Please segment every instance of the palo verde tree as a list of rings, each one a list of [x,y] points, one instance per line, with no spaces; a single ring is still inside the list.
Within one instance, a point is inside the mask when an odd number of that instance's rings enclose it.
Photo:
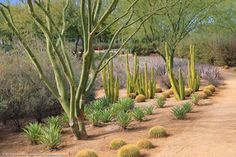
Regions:
[[[0,9],[1,13],[9,27],[14,33],[24,48],[30,59],[39,73],[40,78],[44,83],[52,94],[57,98],[65,112],[69,118],[69,123],[72,130],[77,139],[87,138],[87,135],[84,122],[84,109],[83,98],[93,85],[99,72],[115,57],[116,57],[124,46],[138,31],[144,22],[154,14],[154,12],[148,12],[141,17],[137,18],[134,17],[134,12],[132,8],[137,4],[139,0],[125,1],[127,3],[126,10],[120,15],[107,24],[106,22],[110,15],[118,12],[116,8],[123,2],[122,0],[113,0],[109,1],[105,0],[78,0],[81,19],[80,18],[81,23],[83,43],[83,54],[81,58],[81,63],[80,76],[75,76],[74,72],[75,68],[71,63],[68,53],[65,48],[65,27],[66,29],[65,14],[71,1],[72,0],[65,0],[63,4],[63,8],[61,12],[62,20],[61,22],[55,21],[51,11],[51,4],[50,0],[27,0],[25,7],[27,7],[31,19],[38,27],[44,36],[43,40],[45,41],[46,47],[46,52],[53,72],[56,85],[53,84],[46,76],[44,70],[40,64],[40,62],[34,52],[20,33],[14,22],[13,16],[11,12],[11,7],[0,2]],[[109,44],[109,47],[98,62],[97,64],[94,64],[94,58],[93,41],[101,34],[112,26],[119,23],[119,27],[115,29],[111,40]],[[137,28],[131,32],[123,42],[118,50],[114,54],[110,54],[110,50],[111,50],[115,40],[121,32],[134,25],[135,24]],[[42,15],[44,16],[39,16],[38,9]],[[67,87],[69,87],[69,91],[67,91]],[[161,7],[156,10],[162,9]]]

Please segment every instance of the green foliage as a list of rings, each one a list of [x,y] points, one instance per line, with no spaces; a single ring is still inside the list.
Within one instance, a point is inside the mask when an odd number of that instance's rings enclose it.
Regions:
[[[154,146],[151,141],[150,141],[146,139],[142,139],[144,140],[139,140],[137,143],[137,147],[141,149],[149,149],[154,148]]]
[[[105,91],[106,97],[107,97],[112,101],[110,102],[114,102],[118,101],[119,97],[119,79],[117,76],[116,78],[114,77],[113,66],[113,61],[110,61],[109,65],[108,65],[103,69],[101,75],[102,73],[102,78],[103,86]]]
[[[93,112],[88,115],[87,116],[87,117],[89,121],[92,125],[97,127],[101,125],[100,124],[102,113],[100,110],[94,110]]]
[[[113,104],[111,108],[111,113],[112,111],[113,116],[115,116],[120,112],[126,112],[132,110],[134,106],[134,100],[130,98],[122,98],[124,99],[120,99],[117,103]]]
[[[53,128],[57,129],[61,131],[62,127],[61,124],[62,126],[62,122],[60,117],[58,116],[55,117],[53,116],[49,117],[48,117],[45,122],[46,125],[51,127],[55,127]]]
[[[144,108],[144,113],[147,115],[152,115],[154,110],[154,107],[150,106]]]
[[[192,111],[192,105],[188,102],[186,102],[182,105],[184,106],[182,106],[186,113],[188,113]]]
[[[126,145],[122,147],[118,150],[118,157],[140,157],[141,155],[139,150],[138,147],[134,146],[136,145],[129,144],[127,145]]]
[[[121,127],[124,129],[126,129],[128,127],[132,120],[132,118],[129,113],[124,112],[120,112],[117,116],[116,119],[116,123]]]
[[[27,137],[31,142],[31,144],[38,144],[39,142],[40,135],[42,134],[42,126],[38,123],[30,123],[23,129],[25,134]]]
[[[94,150],[90,149],[85,149],[81,150],[77,153],[75,157],[98,157],[98,156]]]
[[[118,149],[123,146],[127,144],[126,143],[124,140],[120,139],[113,139],[110,144],[110,149],[116,149],[114,150]]]
[[[100,117],[101,115],[101,122],[106,123],[111,121],[112,119],[112,113],[110,109],[107,109],[102,111]]]
[[[139,121],[143,121],[143,119],[145,116],[143,109],[139,108],[134,108],[132,112],[132,115],[135,120]]]
[[[193,104],[198,105],[199,102],[201,98],[200,97],[198,93],[195,93],[191,95],[191,100]]]
[[[159,108],[164,108],[165,102],[166,104],[164,97],[157,97],[156,102],[156,106]]]
[[[59,146],[61,142],[60,140],[61,136],[60,133],[60,129],[55,127],[54,124],[49,126],[43,127],[42,128],[42,133],[39,140],[41,144],[45,145],[47,148],[51,150],[58,149]]]
[[[148,135],[149,133],[149,138],[158,138],[167,136],[167,133],[164,127],[160,126],[156,126],[154,127],[153,127],[149,130]]]
[[[173,106],[171,113],[172,111],[172,113],[176,118],[180,120],[185,119],[187,113],[185,109],[186,108],[184,108],[180,106],[175,106],[174,108]]]

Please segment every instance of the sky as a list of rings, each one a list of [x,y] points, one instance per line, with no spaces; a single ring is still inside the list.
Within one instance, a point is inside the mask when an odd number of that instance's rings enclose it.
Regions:
[[[16,3],[20,1],[18,0],[0,0],[0,2],[5,2],[10,1],[10,2],[15,4]]]

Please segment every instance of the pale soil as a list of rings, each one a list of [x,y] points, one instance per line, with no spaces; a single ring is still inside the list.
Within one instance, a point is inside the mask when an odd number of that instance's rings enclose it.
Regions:
[[[209,99],[201,101],[201,105],[194,107],[193,112],[188,114],[186,120],[175,120],[170,112],[172,106],[182,103],[180,102],[176,102],[173,97],[167,100],[167,106],[163,109],[155,109],[155,114],[147,117],[147,121],[141,122],[133,122],[128,131],[124,132],[121,132],[119,127],[113,123],[99,128],[88,126],[89,139],[85,141],[79,141],[75,140],[69,128],[65,128],[62,138],[62,145],[60,150],[51,152],[47,151],[42,145],[38,145],[32,146],[22,133],[13,133],[0,127],[0,157],[2,153],[52,153],[55,155],[65,154],[63,155],[73,157],[80,150],[84,148],[90,148],[96,150],[99,156],[100,157],[116,157],[117,151],[113,150],[110,150],[108,146],[110,141],[115,138],[123,138],[126,142],[135,144],[140,139],[147,138],[147,133],[149,128],[156,125],[161,125],[165,127],[170,135],[166,138],[156,139],[150,139],[156,147],[148,151],[146,150],[141,150],[143,156],[148,157],[182,157],[186,156],[201,157],[233,157],[236,153],[236,145],[233,143],[236,142],[236,101],[235,97],[236,85],[236,72],[222,72],[225,79],[225,85],[218,89],[214,96]],[[150,100],[147,102],[135,105],[139,106],[155,105],[155,100]],[[44,155],[36,155],[40,157]]]

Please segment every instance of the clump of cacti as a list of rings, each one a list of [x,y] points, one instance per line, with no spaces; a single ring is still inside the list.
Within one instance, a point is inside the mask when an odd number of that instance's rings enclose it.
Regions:
[[[144,139],[137,142],[137,147],[141,149],[149,149],[154,148],[154,146],[151,141],[147,140],[148,139]]]
[[[135,100],[137,103],[141,102],[145,102],[146,98],[144,95],[140,94],[136,96]]]
[[[148,135],[149,133],[149,138],[158,138],[167,136],[167,133],[164,127],[160,126],[156,126],[154,127],[153,127],[149,130]]]
[[[201,75],[197,74],[195,64],[195,55],[194,46],[190,45],[190,60],[188,62],[188,87],[192,89],[194,92],[199,90],[200,84],[200,76]]]
[[[110,149],[118,149],[123,146],[127,144],[126,143],[124,140],[120,139],[113,139],[110,144]]]
[[[126,62],[126,70],[127,82],[126,80],[127,88],[127,94],[132,93],[141,94],[145,95],[145,97],[150,99],[154,98],[154,96],[156,92],[156,82],[154,78],[154,68],[151,68],[150,73],[149,75],[148,71],[147,64],[146,62],[145,65],[144,72],[139,72],[139,61],[137,56],[135,53],[134,60],[134,67],[132,75],[129,66],[128,55],[127,53]]]
[[[76,154],[76,156],[74,157],[97,157],[98,156],[95,152],[94,150],[90,149],[85,149],[80,151]]]
[[[129,145],[126,145],[122,147],[118,150],[118,157],[140,157],[141,155],[140,151],[138,147],[132,144],[127,144]]]
[[[112,103],[113,102],[114,102],[118,101],[119,97],[119,81],[118,77],[114,77],[113,66],[113,61],[109,61],[111,62],[103,69],[101,75],[102,73],[102,78],[103,86],[105,91],[106,97],[110,99]]]
[[[173,72],[173,66],[172,68],[173,62],[170,52],[169,52],[167,43],[165,44],[166,60],[166,67],[169,80],[174,94],[176,99],[179,100],[184,100],[185,98],[185,85],[184,80],[182,75],[182,71],[180,68],[178,73],[179,75],[178,80],[176,80]]]

